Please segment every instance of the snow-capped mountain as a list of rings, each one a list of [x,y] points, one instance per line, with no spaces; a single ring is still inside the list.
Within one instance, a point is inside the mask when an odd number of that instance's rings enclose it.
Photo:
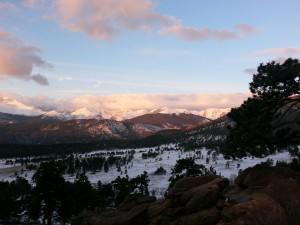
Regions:
[[[114,139],[123,140],[142,138],[164,130],[171,129],[179,130],[188,127],[200,125],[209,121],[207,118],[191,114],[165,114],[157,113],[148,114],[128,120],[120,121],[100,118],[102,119],[82,119],[82,115],[81,112],[87,112],[84,110],[77,110],[75,116],[80,119],[61,120],[57,118],[62,115],[54,111],[50,111],[47,115],[37,116],[24,116],[0,113],[0,133],[2,134],[0,137],[0,143],[17,143],[21,144],[52,143],[58,143],[81,142],[89,141],[112,140]]]
[[[80,108],[70,113],[69,115],[71,119],[103,119],[100,112],[92,109],[86,108],[88,107],[82,107],[84,108]]]
[[[23,115],[30,116],[42,115],[44,119],[45,118],[53,117],[64,121],[74,119],[110,119],[118,121],[122,121],[130,119],[147,114],[155,114],[159,113],[164,114],[177,114],[175,115],[184,114],[190,114],[205,117],[209,119],[216,119],[224,115],[230,111],[230,108],[220,109],[213,108],[211,109],[207,109],[200,111],[195,110],[179,109],[172,109],[167,107],[152,109],[126,110],[109,110],[100,108],[100,109],[96,106],[84,106],[80,107],[72,105],[73,104],[67,105],[63,104],[50,106],[52,105],[30,105],[28,102],[20,100],[16,100],[12,98],[4,97],[0,97],[0,112],[6,113]]]
[[[207,118],[214,120],[219,118],[229,113],[231,109],[231,108],[218,109],[216,108],[210,108],[208,109],[207,109],[200,111],[199,115],[200,115]]]

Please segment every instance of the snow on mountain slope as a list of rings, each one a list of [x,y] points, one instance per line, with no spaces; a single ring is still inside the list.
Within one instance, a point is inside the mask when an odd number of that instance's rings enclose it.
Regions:
[[[207,109],[200,111],[199,115],[200,115],[207,118],[212,119],[217,119],[225,115],[230,112],[231,108],[218,109],[214,108],[209,108],[211,109]]]
[[[99,112],[95,111],[97,110],[90,109],[86,107],[82,107],[84,108],[80,108],[70,113],[70,118],[75,119],[90,119],[94,118],[98,119],[102,119],[102,117]]]
[[[141,109],[141,110],[130,111],[126,110],[118,112],[113,113],[111,112],[101,112],[101,114],[104,118],[111,119],[119,121],[123,121],[124,120],[129,119],[146,114],[149,112],[146,110]]]
[[[31,116],[34,115],[44,115],[44,117],[53,117],[58,118],[62,120],[79,119],[110,119],[118,121],[121,121],[130,119],[147,114],[155,114],[159,113],[166,114],[191,114],[205,117],[211,119],[216,119],[224,115],[230,111],[230,108],[220,109],[213,108],[200,111],[195,110],[179,109],[170,108],[166,107],[154,109],[124,110],[117,111],[115,110],[99,109],[98,106],[89,105],[80,107],[72,104],[72,103],[64,104],[42,105],[42,103],[32,106],[28,102],[21,100],[23,99],[17,100],[13,98],[4,97],[0,97],[0,112],[7,113],[25,115]]]

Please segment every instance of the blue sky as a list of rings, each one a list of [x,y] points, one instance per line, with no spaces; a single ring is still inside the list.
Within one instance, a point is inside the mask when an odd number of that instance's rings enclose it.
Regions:
[[[2,71],[0,66],[0,90],[26,96],[44,95],[53,98],[68,98],[87,94],[96,95],[129,94],[164,94],[171,95],[201,93],[248,93],[248,85],[251,80],[251,74],[245,72],[246,68],[251,71],[262,62],[290,57],[300,57],[300,31],[299,27],[300,15],[300,0],[250,0],[214,0],[210,1],[198,0],[163,0],[159,1],[141,0],[119,0],[126,10],[133,10],[136,14],[116,20],[120,12],[110,8],[105,13],[105,0],[77,0],[82,3],[78,7],[81,11],[69,13],[70,9],[75,1],[59,0],[44,1],[26,0],[0,0],[0,30],[10,39],[18,39],[18,48],[31,46],[42,51],[28,53],[44,60],[41,65],[29,60],[32,70],[13,72],[9,71],[23,62],[18,61],[10,62],[0,45],[0,58],[9,62]],[[6,45],[7,39],[2,39],[2,48],[14,49],[15,42]],[[118,34],[110,34],[107,24],[116,29]],[[17,59],[25,61],[28,54],[20,53],[23,48],[17,53],[23,55]],[[144,9],[136,2],[145,3]],[[96,19],[85,19],[94,14]],[[106,15],[98,20],[97,15]],[[37,73],[41,77],[34,77]],[[242,25],[241,31],[237,28]],[[107,37],[102,37],[103,32]]]

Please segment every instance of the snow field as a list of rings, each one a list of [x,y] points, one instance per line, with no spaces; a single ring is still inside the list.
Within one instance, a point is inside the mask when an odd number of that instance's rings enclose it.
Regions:
[[[195,158],[195,162],[198,164],[203,164],[208,170],[211,166],[216,170],[217,174],[233,180],[238,175],[239,171],[271,159],[275,162],[278,161],[291,162],[292,156],[287,152],[283,152],[268,156],[263,158],[247,157],[237,160],[231,160],[231,161],[224,159],[222,154],[217,155],[210,151],[204,148],[193,151],[184,152],[179,150],[162,150],[167,146],[169,149],[174,148],[174,145],[168,145],[166,146],[160,146],[159,154],[154,158],[143,159],[142,154],[147,152],[151,149],[155,151],[156,148],[147,148],[134,149],[135,152],[133,160],[125,166],[121,166],[121,172],[118,172],[116,166],[111,166],[106,174],[102,168],[101,172],[92,173],[88,172],[86,174],[91,182],[91,183],[96,185],[99,180],[103,183],[109,183],[114,180],[119,176],[124,177],[126,176],[125,171],[127,168],[127,175],[131,178],[135,177],[141,174],[145,171],[148,173],[149,181],[149,192],[159,198],[162,198],[169,184],[168,180],[171,175],[171,172],[178,159],[185,158]],[[26,171],[25,166],[23,175],[20,172],[22,168],[19,164],[11,165],[5,165],[5,160],[0,160],[0,180],[9,181],[15,180],[15,171],[17,171],[18,175],[24,177],[30,181],[35,171]],[[127,154],[117,154],[117,152],[125,152],[133,150],[131,149],[117,149],[113,150],[99,150],[87,154],[87,157],[91,157],[98,153],[102,153],[102,156],[107,158],[112,151],[116,153],[114,156],[120,156],[124,157]],[[166,170],[166,175],[154,175],[155,170],[161,166]],[[64,178],[69,181],[73,182],[75,178],[75,174],[73,175],[64,175]],[[86,157],[86,154],[82,154],[81,157]],[[201,154],[196,154],[196,152],[201,152]]]

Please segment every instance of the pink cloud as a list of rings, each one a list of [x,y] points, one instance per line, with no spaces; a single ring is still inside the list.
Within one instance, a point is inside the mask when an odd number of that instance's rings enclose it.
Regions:
[[[243,101],[250,97],[251,93],[223,93],[209,94],[205,93],[183,94],[172,95],[162,94],[119,94],[102,96],[92,95],[85,95],[76,97],[69,99],[54,99],[43,96],[38,96],[31,98],[9,93],[0,93],[0,97],[7,97],[12,98],[26,105],[35,109],[42,110],[46,108],[49,109],[53,108],[58,111],[73,108],[85,107],[96,110],[100,110],[111,112],[117,112],[130,110],[134,111],[142,109],[148,111],[165,107],[172,109],[203,110],[209,108],[228,108],[237,107],[243,103]]]
[[[243,35],[252,35],[256,34],[260,32],[259,29],[258,29],[255,27],[251,26],[247,24],[239,24],[234,27]]]
[[[16,10],[16,9],[15,5],[9,2],[0,2],[0,10]]]
[[[157,13],[153,10],[154,4],[151,0],[104,0],[75,0],[77,1],[69,0],[55,0],[53,5],[54,13],[50,14],[49,17],[61,23],[62,27],[74,32],[83,32],[91,38],[98,39],[111,39],[119,35],[121,30],[134,31],[144,30],[148,31],[157,26],[167,26],[174,23],[177,20],[173,17]]]
[[[40,84],[47,85],[48,83],[47,79],[41,75],[32,75],[32,71],[34,67],[39,67],[46,68],[51,66],[39,56],[41,54],[41,50],[34,46],[27,46],[20,40],[9,33],[5,31],[0,29],[0,75],[5,76],[9,78],[15,78],[25,80],[33,80]]]
[[[209,39],[225,40],[232,39],[238,39],[251,35],[258,33],[258,29],[249,25],[243,24],[236,25],[236,28],[237,32],[233,32],[225,29],[221,30],[212,30],[209,28],[205,28],[201,29],[193,27],[186,27],[179,24],[176,24],[176,25],[168,27],[165,28],[160,31],[159,30],[159,34],[164,35],[173,35],[185,40],[190,41],[201,41]]]
[[[288,48],[272,48],[259,51],[254,52],[254,53],[252,54],[257,55],[267,54],[278,53],[295,54],[300,53],[300,47],[292,47]]]
[[[25,0],[26,5],[31,8],[49,8],[48,13],[44,17],[58,22],[63,28],[73,32],[80,32],[84,33],[90,38],[102,40],[110,40],[116,37],[123,31],[127,31],[131,32],[138,31],[151,31],[155,29],[161,30],[157,33],[164,34],[173,35],[185,40],[192,41],[199,41],[209,39],[225,40],[230,39],[236,39],[243,38],[258,33],[258,29],[246,24],[240,24],[236,25],[236,31],[230,31],[226,29],[218,30],[212,30],[209,28],[199,28],[183,26],[181,21],[173,16],[161,14],[154,10],[155,6],[154,0],[66,0],[54,0],[50,1],[40,0]],[[45,6],[41,7],[42,3]]]
[[[24,0],[23,2],[23,6],[34,9],[44,9],[45,6],[48,0]]]

